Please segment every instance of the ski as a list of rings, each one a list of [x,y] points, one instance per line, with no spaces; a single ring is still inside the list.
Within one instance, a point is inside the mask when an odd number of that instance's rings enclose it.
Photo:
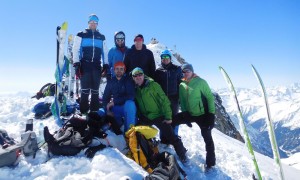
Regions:
[[[62,105],[65,102],[63,92],[62,76],[63,76],[65,68],[64,68],[66,63],[64,53],[64,47],[66,36],[67,29],[68,25],[66,21],[61,25],[63,26],[59,26],[56,28],[57,42],[57,51],[56,66],[55,77],[56,81],[55,94],[54,101],[51,106],[51,110],[58,125],[62,125],[62,121],[60,117]]]
[[[71,99],[69,98],[73,99],[74,97],[74,91],[75,75],[75,70],[73,66],[73,55],[72,51],[73,41],[73,36],[71,33],[68,37],[68,41],[67,54],[69,61],[69,68],[68,85],[68,98]]]
[[[219,68],[230,90],[231,94],[234,98],[237,109],[237,113],[239,120],[240,128],[245,140],[245,143],[247,147],[255,168],[256,172],[256,174],[259,180],[262,180],[262,177],[257,163],[253,149],[248,133],[244,122],[242,113],[240,108],[238,99],[237,98],[237,94],[235,90],[234,86],[229,76],[224,69],[220,66],[219,67]]]
[[[251,64],[253,72],[257,79],[261,88],[261,91],[264,98],[264,102],[266,110],[267,122],[269,136],[272,148],[274,159],[279,168],[280,172],[280,176],[282,180],[284,180],[284,175],[280,159],[280,155],[278,149],[277,143],[272,120],[267,96],[266,90],[263,82],[258,72],[254,66],[252,65]]]

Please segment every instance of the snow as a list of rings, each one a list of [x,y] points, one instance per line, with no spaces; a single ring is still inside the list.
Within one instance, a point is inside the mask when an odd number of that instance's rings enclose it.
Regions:
[[[121,136],[117,136],[109,132],[109,139],[115,147],[121,145],[116,148],[107,148],[101,151],[97,152],[93,159],[86,158],[83,151],[77,155],[72,157],[54,156],[49,160],[46,149],[44,148],[37,152],[36,158],[21,156],[19,164],[15,167],[6,167],[0,168],[0,179],[6,180],[15,179],[35,179],[39,180],[48,179],[50,180],[55,179],[117,179],[141,179],[148,174],[136,163],[121,153],[122,148],[124,141]],[[216,167],[210,172],[204,173],[201,167],[205,162],[205,145],[201,136],[200,130],[194,123],[192,128],[182,125],[180,126],[179,133],[185,146],[188,148],[188,156],[190,160],[190,166],[182,166],[188,175],[188,179],[251,179],[251,176],[254,171],[252,161],[244,144],[227,136],[216,129],[212,131],[215,143],[217,163]],[[26,120],[33,116],[31,109],[34,105],[42,100],[31,99],[29,94],[23,93],[12,95],[0,95],[0,128],[6,129],[9,135],[20,142],[20,134],[25,128]],[[255,153],[261,172],[263,179],[279,179],[279,174],[274,160],[259,153]],[[300,159],[299,152],[288,159],[282,160],[284,170],[285,178],[290,180],[297,179],[300,174],[300,169],[299,165]],[[50,118],[43,120],[43,124],[49,126],[50,132],[53,132],[58,129],[52,116]],[[34,131],[38,132],[38,125],[41,120],[34,120]],[[167,148],[161,145],[159,150],[167,150],[174,153],[173,148]],[[45,98],[46,102],[52,98]]]

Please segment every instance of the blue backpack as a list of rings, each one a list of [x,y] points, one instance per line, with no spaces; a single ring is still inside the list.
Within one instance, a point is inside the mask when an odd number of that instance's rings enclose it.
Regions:
[[[38,119],[44,119],[52,115],[50,108],[51,104],[50,103],[40,102],[34,106],[33,111],[35,114],[35,118]]]

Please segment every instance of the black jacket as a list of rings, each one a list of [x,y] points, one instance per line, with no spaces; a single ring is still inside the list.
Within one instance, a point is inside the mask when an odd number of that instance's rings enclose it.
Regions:
[[[157,83],[159,83],[165,93],[168,97],[173,96],[174,96],[178,97],[179,91],[179,85],[183,76],[182,74],[181,67],[173,64],[171,62],[166,66],[167,65],[163,65],[157,69],[156,68],[154,79]]]
[[[142,50],[136,50],[136,49],[135,45],[132,46],[130,50],[126,53],[124,59],[124,63],[126,67],[126,72],[130,73],[134,68],[139,67],[143,69],[144,73],[152,78],[154,78],[154,74],[156,67],[153,53],[149,49],[148,50],[144,44]]]

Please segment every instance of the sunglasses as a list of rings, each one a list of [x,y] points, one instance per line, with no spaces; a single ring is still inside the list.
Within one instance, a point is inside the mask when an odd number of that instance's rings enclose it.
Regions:
[[[134,77],[138,77],[144,75],[143,73],[140,73],[132,75]]]
[[[121,42],[122,44],[125,40],[122,38],[118,38],[117,37],[116,42]]]
[[[162,57],[161,55],[161,59],[167,59],[171,58],[167,55],[163,55]]]
[[[189,73],[193,71],[187,69],[186,70],[182,70],[182,73]]]
[[[98,22],[94,21],[90,21],[89,24],[98,24]]]

